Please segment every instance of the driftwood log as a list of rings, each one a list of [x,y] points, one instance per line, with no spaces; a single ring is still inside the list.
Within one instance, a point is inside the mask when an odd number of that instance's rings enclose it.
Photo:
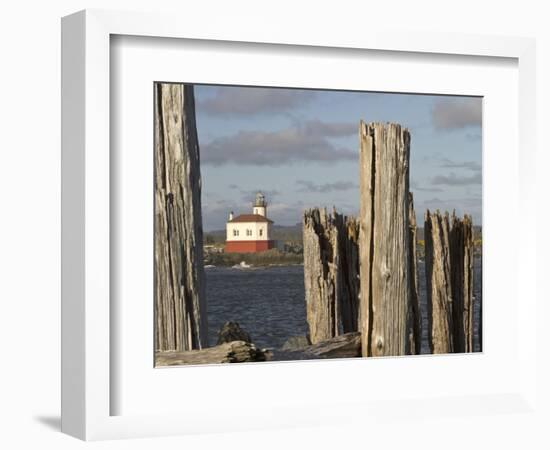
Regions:
[[[449,239],[451,268],[451,281],[453,304],[453,342],[455,352],[473,352],[473,264],[474,252],[473,229],[471,216],[465,215],[462,220],[453,214],[451,220],[451,226]]]
[[[410,248],[409,253],[410,262],[409,266],[410,272],[410,300],[407,319],[408,325],[408,337],[409,337],[407,354],[421,354],[421,348],[422,324],[418,289],[417,260],[417,241],[416,214],[414,208],[413,194],[409,192],[409,244]]]
[[[449,219],[448,214],[441,215],[439,211],[432,213],[428,210],[425,215],[424,233],[425,237],[425,261],[426,283],[430,353],[452,353],[454,348],[452,337],[453,329],[451,274],[449,242]]]
[[[204,364],[239,363],[243,362],[266,361],[266,356],[264,352],[251,343],[242,341],[234,341],[201,350],[193,350],[181,352],[169,352],[171,351],[156,352],[155,365],[160,366],[195,365]]]
[[[409,162],[410,136],[408,131],[397,124],[365,123],[361,121],[359,130],[360,136],[360,215],[361,227],[359,243],[360,257],[360,331],[362,335],[362,356],[385,356],[406,355],[408,346],[408,322],[407,317],[411,296],[410,277],[411,270],[409,216]]]
[[[352,332],[343,334],[320,342],[312,345],[304,345],[299,348],[289,349],[285,350],[284,346],[281,350],[276,350],[273,355],[273,359],[278,361],[289,360],[308,360],[315,359],[338,358],[361,357],[361,336],[359,332]]]
[[[359,332],[348,333],[343,334],[307,347],[303,351],[304,354],[311,358],[336,358],[359,357],[361,356],[361,336]]]
[[[305,212],[303,218],[304,272],[306,315],[311,343],[315,344],[339,335],[342,332],[357,331],[359,286],[358,271],[358,225],[356,219],[343,216],[335,212],[328,215],[326,209],[315,208]]]
[[[192,85],[156,83],[155,88],[155,231],[155,312],[156,320],[155,347],[156,351],[182,351],[207,347],[207,322],[203,259],[203,240],[201,210],[201,187],[200,160],[195,118],[194,94]]]

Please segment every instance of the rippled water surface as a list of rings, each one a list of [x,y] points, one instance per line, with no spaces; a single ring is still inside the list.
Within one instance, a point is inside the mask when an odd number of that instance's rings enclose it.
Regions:
[[[209,330],[209,345],[216,345],[217,333],[224,321],[235,321],[250,334],[253,341],[258,347],[273,348],[280,348],[290,336],[305,335],[307,331],[304,291],[303,266],[285,266],[247,269],[219,268],[206,268]]]
[[[209,345],[216,345],[218,331],[225,321],[236,321],[250,334],[253,341],[260,348],[280,348],[290,336],[306,335],[307,331],[304,291],[303,266],[272,267],[245,269],[236,269],[223,267],[207,268],[206,272],[209,330]],[[478,351],[477,330],[479,319],[479,307],[481,299],[481,260],[476,258],[474,269],[474,349]],[[427,337],[427,320],[424,265],[421,261],[418,265],[419,291],[421,301],[423,324],[423,352],[428,352]]]

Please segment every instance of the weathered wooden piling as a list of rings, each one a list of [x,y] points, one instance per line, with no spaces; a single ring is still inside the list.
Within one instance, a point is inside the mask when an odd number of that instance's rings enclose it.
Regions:
[[[410,248],[409,252],[410,264],[409,262],[410,278],[410,301],[408,311],[408,334],[409,338],[408,343],[408,354],[421,354],[421,334],[422,326],[418,288],[417,263],[417,235],[416,214],[414,208],[413,194],[409,192],[409,244]]]
[[[359,243],[360,257],[360,331],[362,335],[362,356],[382,356],[405,355],[407,351],[408,333],[408,323],[407,316],[411,299],[410,275],[411,271],[409,216],[409,164],[410,136],[408,131],[397,124],[365,123],[361,122],[359,127],[360,141],[360,216],[361,227]]]
[[[201,210],[201,188],[200,159],[195,117],[194,93],[192,85],[157,83],[155,87],[155,200],[155,319],[156,323],[155,344],[156,351],[185,351],[207,347],[207,322],[203,259],[203,240]]]
[[[357,243],[358,229],[356,220],[342,216],[334,211],[329,215],[325,209],[314,208],[303,213],[304,276],[306,311],[310,340],[313,345],[344,333],[357,331],[359,281],[357,277],[358,255]]]
[[[474,256],[473,229],[471,216],[466,215],[461,219],[452,214],[449,242],[450,250],[451,281],[453,305],[453,336],[455,352],[473,352],[473,260]]]
[[[360,228],[358,219],[354,217],[345,216],[335,213],[335,220],[338,231],[338,241],[340,258],[341,282],[340,308],[341,314],[341,323],[343,333],[358,332],[360,287],[359,276],[359,234]]]
[[[430,353],[448,353],[453,352],[453,325],[451,275],[449,244],[449,214],[441,215],[439,211],[432,213],[428,210],[425,215],[424,231],[425,237],[425,261],[426,283]]]
[[[304,273],[304,278],[306,309],[306,316],[311,344],[315,344],[338,335],[339,312],[337,298],[340,287],[340,274],[337,268],[340,263],[337,230],[331,218],[326,211],[315,208],[305,212],[303,218]]]
[[[425,218],[426,266],[427,298],[430,348],[432,353],[453,353],[473,352],[473,229],[471,217],[466,215],[462,220],[453,214],[450,220],[448,212],[442,215],[437,210],[434,214],[427,210]]]
[[[479,304],[479,313],[477,335],[478,349],[479,353],[483,351],[483,303],[482,299],[478,299],[478,301],[481,300]],[[481,265],[480,270],[481,271],[480,276],[480,292],[483,293],[483,265],[481,260],[480,265]]]

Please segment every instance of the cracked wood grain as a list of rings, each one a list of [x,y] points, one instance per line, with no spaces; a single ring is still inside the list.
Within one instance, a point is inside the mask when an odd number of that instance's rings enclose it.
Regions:
[[[155,83],[155,150],[154,155],[155,173],[154,177],[155,241],[155,351],[182,351],[204,348],[207,344],[207,323],[203,260],[203,239],[201,209],[201,184],[199,148],[195,120],[194,92],[192,85]]]
[[[360,258],[360,331],[362,335],[362,356],[393,356],[406,354],[408,345],[408,318],[411,290],[409,210],[409,170],[410,136],[409,131],[397,124],[365,123],[361,122],[359,127],[360,143],[360,238],[359,242]]]

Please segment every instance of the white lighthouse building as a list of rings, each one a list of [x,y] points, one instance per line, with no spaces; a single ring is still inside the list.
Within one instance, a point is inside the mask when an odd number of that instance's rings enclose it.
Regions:
[[[263,194],[258,191],[253,205],[252,214],[244,214],[234,217],[233,212],[229,213],[229,219],[226,225],[226,241],[225,252],[230,253],[252,253],[265,251],[274,247],[274,242],[271,238],[271,227],[274,222],[267,218],[267,203]]]

